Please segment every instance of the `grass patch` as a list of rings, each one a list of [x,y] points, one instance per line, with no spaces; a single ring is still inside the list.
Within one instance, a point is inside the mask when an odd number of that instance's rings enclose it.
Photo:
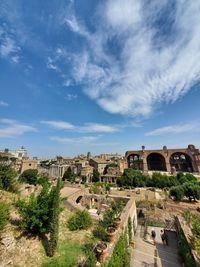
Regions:
[[[58,255],[54,256],[54,257],[49,259],[41,265],[43,266],[41,267],[73,267],[77,266],[77,263],[81,256],[84,255],[83,250],[83,245],[79,243],[67,242],[65,241],[60,244],[58,248]]]
[[[164,222],[154,221],[148,221],[147,224],[149,226],[160,227],[164,228],[165,226]]]

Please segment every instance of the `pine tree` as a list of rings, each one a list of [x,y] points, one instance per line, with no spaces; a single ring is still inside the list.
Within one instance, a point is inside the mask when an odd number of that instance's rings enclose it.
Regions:
[[[60,196],[61,182],[60,177],[57,182],[57,183],[56,187],[53,187],[51,193],[51,199],[50,203],[51,207],[50,224],[50,236],[49,245],[49,249],[48,253],[51,258],[54,254],[56,250],[58,241],[59,220],[60,208]]]

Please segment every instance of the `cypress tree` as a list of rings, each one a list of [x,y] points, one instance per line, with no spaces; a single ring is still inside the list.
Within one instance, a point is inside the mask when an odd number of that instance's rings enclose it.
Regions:
[[[60,177],[57,182],[57,183],[56,187],[53,187],[51,193],[51,199],[50,203],[51,207],[50,226],[50,231],[49,248],[48,253],[51,258],[55,253],[57,247],[58,239],[59,222],[60,206],[60,196],[61,182]]]

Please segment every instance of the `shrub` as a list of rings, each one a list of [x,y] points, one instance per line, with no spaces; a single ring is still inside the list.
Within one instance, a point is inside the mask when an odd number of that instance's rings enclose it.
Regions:
[[[38,184],[43,186],[43,185],[47,184],[49,187],[50,185],[49,177],[47,176],[42,176],[40,177],[39,177],[37,182]]]
[[[86,243],[83,248],[84,251],[87,257],[87,259],[84,265],[84,267],[95,267],[96,265],[97,260],[96,256],[94,252],[94,247],[95,247],[93,243]]]
[[[174,197],[176,197],[174,198],[178,201],[182,199],[185,193],[184,192],[183,186],[174,186],[176,187],[172,187],[170,190],[170,195]]]
[[[46,233],[48,230],[50,219],[49,195],[48,189],[47,187],[43,187],[43,189],[40,194],[36,197],[33,193],[28,200],[18,200],[16,204],[17,207],[19,211],[19,213],[22,218],[22,220],[21,227],[23,231],[35,234],[39,234]]]
[[[109,267],[130,267],[130,252],[128,251],[127,234],[125,233],[123,234],[122,234],[117,242],[113,251],[113,253],[110,260],[108,264]]]
[[[5,191],[15,192],[17,191],[16,180],[17,172],[9,165],[0,164],[0,189],[7,190]]]
[[[98,225],[93,231],[93,236],[96,238],[101,240],[105,242],[108,242],[108,235],[105,227],[101,225]]]
[[[9,217],[9,206],[6,204],[2,202],[0,202],[0,231],[2,231],[6,225],[8,221]]]
[[[71,167],[67,167],[69,168],[64,172],[64,174],[62,178],[63,181],[66,180],[71,182],[74,181],[74,175],[73,175]]]
[[[132,239],[132,222],[130,216],[128,219],[128,230],[129,242],[129,244]]]
[[[32,169],[27,169],[29,170],[25,170],[20,176],[19,180],[22,182],[35,185],[37,184],[37,178],[38,170]]]
[[[84,210],[83,211],[77,210],[75,214],[70,217],[67,224],[69,229],[69,230],[73,231],[75,230],[88,229],[92,224],[92,220],[90,214],[89,215],[88,211]]]

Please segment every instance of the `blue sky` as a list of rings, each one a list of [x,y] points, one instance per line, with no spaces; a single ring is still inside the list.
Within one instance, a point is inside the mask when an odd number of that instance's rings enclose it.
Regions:
[[[200,1],[146,0],[56,0],[46,1],[0,0],[0,148],[15,149],[24,144],[31,156],[50,157],[57,155],[71,156],[89,151],[94,154],[116,152],[124,154],[126,150],[139,149],[143,145],[150,149],[164,146],[173,147],[186,147],[190,142],[200,147],[200,89]]]

